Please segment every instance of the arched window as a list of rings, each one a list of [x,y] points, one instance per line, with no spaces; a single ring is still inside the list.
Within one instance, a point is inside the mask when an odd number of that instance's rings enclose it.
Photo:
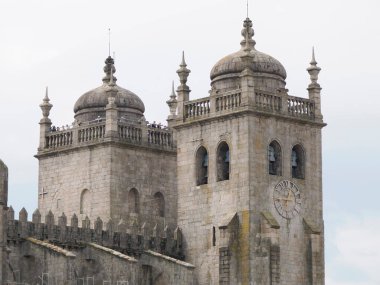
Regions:
[[[139,210],[140,205],[139,200],[139,195],[138,191],[134,188],[130,190],[128,194],[128,200],[127,198],[128,204],[128,212],[131,213],[139,213],[140,208]]]
[[[208,171],[209,159],[207,151],[202,145],[197,151],[196,158],[196,179],[197,185],[201,185],[209,183],[208,182]]]
[[[90,213],[91,201],[91,197],[90,192],[88,189],[84,189],[81,194],[80,201],[80,214],[84,214],[89,215]]]
[[[225,142],[221,142],[218,147],[217,152],[217,181],[229,180],[230,172],[230,153],[228,144]]]
[[[293,178],[304,179],[305,175],[305,156],[303,148],[301,145],[297,144],[292,148],[291,159],[292,176]]]
[[[281,147],[277,141],[273,141],[269,144],[268,149],[268,160],[269,168],[268,170],[270,175],[282,175]]]
[[[165,217],[165,202],[163,194],[160,192],[158,192],[154,194],[154,206],[153,211],[154,209],[154,215],[157,216],[161,217]]]

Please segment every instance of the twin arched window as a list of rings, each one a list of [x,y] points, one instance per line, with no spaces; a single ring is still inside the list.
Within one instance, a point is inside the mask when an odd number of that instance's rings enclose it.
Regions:
[[[272,141],[268,147],[268,167],[269,165],[268,173],[271,175],[282,175],[282,154],[280,144],[276,141]],[[294,178],[300,179],[304,179],[305,173],[305,156],[303,148],[299,143],[292,148],[290,164],[291,164],[292,176]]]
[[[217,181],[229,180],[230,174],[230,152],[229,147],[227,143],[223,141],[219,145],[217,149],[216,169],[217,171]],[[208,184],[209,172],[209,155],[205,147],[202,146],[198,148],[196,155],[196,182],[197,186],[199,185]]]

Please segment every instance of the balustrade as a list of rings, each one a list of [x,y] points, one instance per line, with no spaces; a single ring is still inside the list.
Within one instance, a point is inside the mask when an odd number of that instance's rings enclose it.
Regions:
[[[133,125],[121,124],[119,124],[118,127],[119,138],[123,140],[133,141],[137,142],[141,142],[142,138],[142,131],[140,127],[137,127]]]
[[[255,100],[256,106],[257,108],[265,111],[276,112],[281,112],[281,105],[282,107],[281,101],[281,97],[275,95],[262,93],[260,92],[256,92],[255,95]]]
[[[172,147],[173,143],[172,142],[172,134],[170,131],[161,129],[153,128],[148,128],[148,142],[149,144],[160,145],[166,147]]]
[[[197,100],[186,102],[184,108],[185,106],[185,118],[194,118],[196,117],[205,115],[210,113],[210,99],[208,98],[202,98]]]
[[[308,99],[290,96],[288,96],[287,100],[288,106],[288,110],[287,110],[289,115],[297,117],[301,117],[314,118],[314,109],[315,107],[314,102]]]
[[[71,130],[67,131],[66,129],[65,131],[55,132],[49,133],[46,137],[46,148],[56,148],[61,147],[68,146],[73,144],[73,131]]]
[[[215,102],[216,104],[216,111],[221,111],[233,109],[239,107],[241,104],[241,92],[237,92],[235,93],[227,94],[216,98]]]
[[[105,132],[105,123],[101,123],[103,124],[90,125],[86,127],[82,128],[78,130],[78,141],[79,143],[97,140],[104,138]]]

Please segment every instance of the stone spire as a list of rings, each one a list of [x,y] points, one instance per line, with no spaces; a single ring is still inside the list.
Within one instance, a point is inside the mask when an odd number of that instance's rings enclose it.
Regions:
[[[320,87],[320,86],[317,81],[318,81],[318,76],[321,69],[321,68],[317,66],[317,63],[315,59],[315,55],[314,46],[312,49],[312,59],[310,63],[310,65],[307,69],[307,70],[310,75],[311,83],[309,84],[309,88]]]
[[[50,130],[52,123],[49,117],[50,113],[50,111],[53,106],[50,102],[50,100],[48,96],[48,87],[46,87],[45,96],[42,103],[39,105],[42,111],[43,117],[39,122],[40,126],[40,140],[39,149],[41,149],[45,148],[46,140],[46,135]]]
[[[248,17],[244,20],[243,27],[241,33],[244,38],[241,42],[240,44],[241,44],[242,49],[246,49],[246,46],[248,46],[252,49],[256,49],[255,48],[256,43],[254,39],[253,41],[254,31],[252,27],[252,22]]]
[[[109,80],[106,88],[106,92],[108,97],[108,103],[105,108],[106,112],[105,138],[109,138],[114,139],[118,137],[118,109],[116,103],[115,104],[116,97],[118,90],[114,81],[116,79],[113,75],[113,74],[115,70],[113,63],[113,59],[111,58],[112,60],[112,64],[109,69],[109,74],[106,75],[109,76]],[[103,82],[106,83],[106,82],[103,78]]]
[[[109,55],[105,61],[105,65],[106,64],[103,69],[106,75],[103,77],[102,81],[105,83],[109,83],[111,78],[111,74],[112,74],[113,80],[113,82],[116,82],[117,80],[117,78],[113,76],[113,75],[116,71],[116,69],[114,65],[114,59],[110,56]]]
[[[323,119],[321,111],[321,98],[320,94],[322,89],[319,84],[318,81],[318,76],[321,69],[321,68],[317,66],[317,63],[315,57],[314,47],[313,46],[312,53],[312,61],[311,59],[310,65],[307,69],[308,72],[310,76],[311,82],[308,87],[307,89],[309,93],[309,99],[313,101],[314,101],[315,111],[314,111],[316,119],[322,120]]]
[[[178,116],[183,116],[183,112],[184,102],[189,101],[189,95],[191,91],[188,85],[186,85],[188,77],[191,71],[188,69],[185,60],[184,52],[182,52],[182,60],[180,66],[180,67],[177,71],[178,77],[179,75],[181,85],[177,87],[178,101]]]
[[[183,50],[182,55],[182,60],[180,66],[180,67],[177,71],[177,73],[179,76],[182,88],[183,87],[187,87],[187,90],[189,87],[185,84],[187,83],[187,79],[191,71],[187,68],[187,63],[186,65],[184,52]]]
[[[48,96],[48,87],[46,87],[45,94],[45,96],[43,100],[43,103],[40,104],[40,107],[42,111],[43,117],[41,120],[42,123],[42,121],[46,122],[50,122],[51,124],[50,118],[49,120],[50,111],[53,106],[53,105],[49,103],[50,101],[50,100]]]
[[[169,119],[174,117],[176,115],[176,111],[178,103],[178,100],[177,102],[174,86],[174,80],[172,83],[172,92],[170,96],[170,99],[167,101],[166,102],[168,105],[170,109],[170,112]]]

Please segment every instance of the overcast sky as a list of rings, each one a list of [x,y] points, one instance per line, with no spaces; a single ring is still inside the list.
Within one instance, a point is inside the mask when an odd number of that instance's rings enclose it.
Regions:
[[[178,84],[177,70],[182,50],[185,50],[188,67],[192,71],[189,80],[192,99],[207,96],[210,82],[209,73],[213,65],[222,57],[239,49],[241,37],[240,33],[246,13],[245,0],[193,0],[99,1],[95,0],[73,1],[0,0],[0,80],[1,84],[0,127],[0,158],[8,165],[10,173],[9,200],[17,213],[24,205],[30,213],[37,207],[37,194],[38,164],[33,156],[37,151],[41,113],[38,106],[44,96],[45,86],[49,86],[51,102],[54,106],[51,113],[52,123],[58,126],[73,122],[73,107],[77,99],[85,92],[100,85],[103,72],[104,60],[108,54],[108,27],[112,30],[112,49],[116,54],[116,63],[118,84],[138,94],[145,104],[147,120],[165,122],[169,107],[164,103],[169,97],[172,79]],[[378,145],[380,140],[380,71],[380,2],[375,0],[354,1],[350,0],[250,0],[250,14],[255,30],[256,48],[277,58],[285,67],[288,73],[287,86],[291,95],[306,97],[309,77],[306,71],[311,58],[311,47],[315,45],[317,62],[322,69],[319,81],[322,87],[322,112],[328,125],[323,131],[324,194],[326,238],[326,285],[380,285],[380,246],[380,186],[380,153]]]

